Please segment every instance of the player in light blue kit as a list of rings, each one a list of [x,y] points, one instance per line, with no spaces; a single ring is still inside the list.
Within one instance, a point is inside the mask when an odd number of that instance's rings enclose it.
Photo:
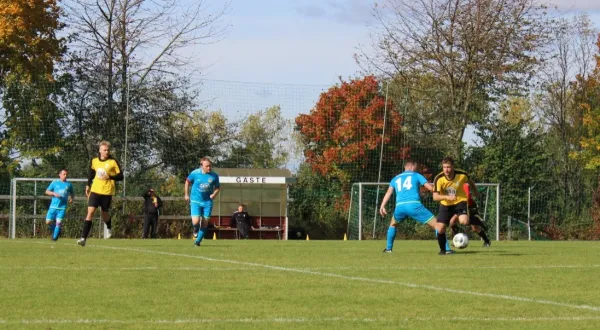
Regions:
[[[208,157],[205,157],[200,160],[200,168],[193,171],[187,177],[184,190],[185,200],[190,202],[190,210],[192,222],[194,228],[195,246],[199,246],[206,232],[213,205],[213,201],[220,191],[219,175],[211,171],[212,163]],[[189,193],[190,187],[191,183],[191,197]]]
[[[417,165],[416,161],[408,160],[405,164],[405,171],[392,179],[389,187],[383,199],[380,209],[380,214],[383,216],[388,215],[385,207],[394,192],[396,193],[396,202],[394,214],[387,232],[387,247],[382,251],[391,254],[397,230],[396,226],[407,217],[410,217],[422,224],[427,224],[435,230],[437,220],[430,210],[429,210],[422,204],[420,196],[420,187],[423,186],[430,191],[433,191],[433,185],[427,182],[426,178],[416,171]],[[449,255],[453,252],[447,243],[446,250]]]
[[[65,168],[58,171],[59,179],[52,181],[46,190],[45,194],[53,197],[50,204],[46,217],[46,222],[50,231],[52,234],[52,240],[56,241],[59,238],[62,227],[62,222],[65,216],[67,205],[68,203],[72,203],[74,195],[72,183],[65,181],[67,180],[68,172]]]

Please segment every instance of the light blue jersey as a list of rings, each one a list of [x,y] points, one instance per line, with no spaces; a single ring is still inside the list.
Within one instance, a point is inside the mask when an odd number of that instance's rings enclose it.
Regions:
[[[411,171],[405,171],[392,179],[390,186],[394,188],[396,196],[396,205],[405,203],[410,202],[421,202],[419,191],[420,193],[420,187],[426,184],[427,182],[426,178],[419,173]]]
[[[216,188],[220,188],[219,178],[218,174],[212,172],[206,173],[202,173],[202,169],[197,169],[191,172],[186,180],[192,184],[191,188],[190,201],[194,203],[212,202],[210,196]]]
[[[58,194],[62,197],[53,197],[50,204],[49,209],[57,209],[62,210],[66,209],[68,202],[69,197],[74,195],[72,183],[66,181],[64,182],[57,179],[57,180],[52,181],[50,185],[48,186],[47,190]]]

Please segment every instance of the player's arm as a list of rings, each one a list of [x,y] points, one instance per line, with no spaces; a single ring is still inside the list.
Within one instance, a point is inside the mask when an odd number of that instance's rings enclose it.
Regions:
[[[429,190],[431,192],[435,191],[434,190],[434,188],[432,184],[428,182],[423,185],[427,190]]]
[[[476,186],[475,182],[471,179],[469,177],[469,181],[468,182],[471,189],[472,194],[476,197],[477,200],[480,200],[480,194]]]
[[[190,200],[188,192],[189,192],[189,187],[190,183],[189,179],[186,179],[184,187],[184,191],[185,201],[189,201]]]
[[[214,200],[219,193],[221,189],[219,188],[221,187],[216,187],[213,191],[213,192],[210,196],[210,198]]]
[[[71,203],[73,202],[74,198],[74,192],[73,187],[71,184],[68,189],[69,199],[68,197],[68,202]]]
[[[454,201],[456,198],[456,196],[450,195],[443,195],[438,192],[433,191],[433,200],[436,201],[444,201],[442,200]]]
[[[60,196],[59,194],[54,192],[53,189],[53,184],[51,184],[47,189],[45,192],[46,195],[54,197],[60,198]]]
[[[379,210],[381,215],[383,216],[387,215],[387,211],[386,211],[385,207],[387,203],[391,197],[394,191],[394,188],[390,186],[387,191],[383,199]]]
[[[433,195],[433,200],[437,202],[445,200],[452,201],[456,199],[456,196],[449,195],[445,195],[441,194],[439,190],[438,185],[437,177],[435,178],[433,186],[434,186]]]
[[[93,158],[92,158],[89,165],[88,170],[87,184],[85,190],[85,195],[89,197],[90,192],[90,188],[92,184],[94,178],[96,174],[96,172],[93,166]]]
[[[113,159],[115,163],[115,169],[116,175],[112,176],[109,176],[109,179],[116,181],[122,181],[124,180],[124,176],[120,168],[120,165],[116,159]]]

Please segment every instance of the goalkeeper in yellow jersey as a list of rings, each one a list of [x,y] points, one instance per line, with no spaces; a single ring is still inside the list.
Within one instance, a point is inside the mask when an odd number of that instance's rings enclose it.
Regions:
[[[102,213],[102,219],[105,223],[108,230],[108,235],[104,238],[110,238],[112,234],[112,225],[109,210],[111,205],[112,197],[115,192],[115,181],[122,181],[124,177],[119,164],[110,154],[110,143],[102,140],[99,144],[99,152],[98,157],[93,158],[90,162],[88,170],[88,182],[85,189],[85,192],[88,198],[88,202],[87,215],[84,222],[81,237],[77,243],[82,246],[86,246],[86,241],[92,226],[92,218],[96,209],[100,206]]]

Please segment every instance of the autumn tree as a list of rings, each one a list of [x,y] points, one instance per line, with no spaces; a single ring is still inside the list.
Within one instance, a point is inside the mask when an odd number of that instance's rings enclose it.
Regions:
[[[47,80],[52,80],[55,63],[64,52],[64,39],[58,37],[57,32],[64,26],[59,19],[62,12],[56,0],[24,0],[20,1],[6,0],[0,0],[0,84],[5,83],[8,78],[18,75],[20,79],[29,81],[35,76],[40,76]]]
[[[306,160],[316,172],[325,177],[335,179],[345,185],[352,182],[377,180],[380,156],[382,155],[382,167],[386,172],[382,173],[381,180],[391,178],[392,172],[398,170],[397,162],[407,155],[408,151],[403,145],[400,124],[403,118],[396,112],[388,110],[386,119],[386,101],[374,76],[368,76],[361,79],[356,79],[349,82],[344,81],[321,94],[319,100],[309,114],[302,114],[296,118],[296,125],[303,144]]]
[[[61,10],[55,0],[30,0],[16,1],[0,0],[0,95],[2,99],[0,110],[0,134],[2,146],[0,148],[0,176],[14,175],[22,159],[27,157],[32,158],[44,156],[54,151],[41,144],[40,138],[45,137],[56,142],[61,136],[58,120],[62,117],[51,95],[61,83],[56,81],[54,75],[56,61],[60,59],[65,50],[64,40],[56,35],[64,26],[60,20]]]
[[[580,76],[577,77],[575,98],[577,105],[583,113],[583,133],[579,143],[582,150],[571,153],[571,157],[581,162],[587,170],[592,170],[597,171],[600,167],[600,71],[600,34],[598,34],[597,41],[598,52],[595,56],[595,67],[592,73],[588,77]]]
[[[489,108],[482,106],[492,98],[522,91],[538,62],[533,53],[545,42],[545,29],[548,24],[544,19],[544,9],[537,6],[534,0],[461,0],[457,1],[443,0],[385,0],[374,6],[374,14],[379,28],[372,36],[372,46],[356,56],[358,62],[366,71],[400,79],[405,86],[419,88],[418,83],[425,75],[433,78],[428,87],[444,107],[438,116],[445,118],[458,118],[459,123],[448,132],[452,137],[451,144],[457,147],[455,154],[460,154],[461,143],[467,126],[479,123],[488,115]]]

